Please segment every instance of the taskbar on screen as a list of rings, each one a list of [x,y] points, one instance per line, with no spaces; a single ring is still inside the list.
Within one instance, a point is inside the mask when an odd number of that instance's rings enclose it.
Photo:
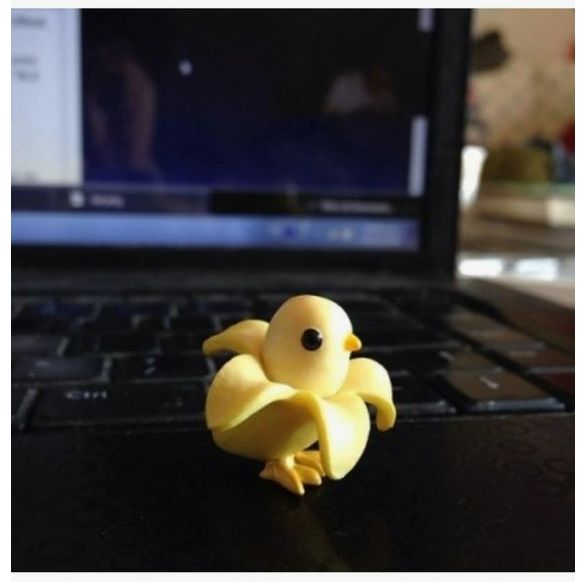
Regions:
[[[17,245],[90,246],[203,248],[207,247],[324,250],[336,249],[361,250],[392,250],[400,252],[417,252],[420,244],[420,221],[415,218],[362,218],[275,216],[144,214],[138,213],[17,211],[12,213],[12,244]]]

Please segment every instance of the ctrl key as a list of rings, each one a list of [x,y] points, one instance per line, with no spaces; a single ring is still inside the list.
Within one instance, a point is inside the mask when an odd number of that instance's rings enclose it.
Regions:
[[[522,377],[509,373],[466,374],[445,374],[444,378],[449,395],[464,411],[473,413],[543,411],[562,410],[564,407],[562,403]]]
[[[203,384],[194,382],[188,385],[176,385],[170,384],[153,386],[131,387],[112,387],[94,386],[51,388],[44,391],[36,408],[32,426],[40,428],[59,427],[132,426],[197,421],[204,417],[205,391]]]

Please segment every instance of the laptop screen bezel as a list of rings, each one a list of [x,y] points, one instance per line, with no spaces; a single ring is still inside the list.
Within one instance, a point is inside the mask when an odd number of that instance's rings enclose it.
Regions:
[[[401,252],[385,250],[356,251],[307,249],[198,248],[104,247],[12,245],[13,266],[35,266],[99,268],[160,267],[195,268],[199,267],[281,269],[330,268],[374,269],[391,270],[399,275],[425,275],[431,277],[449,278],[453,276],[457,237],[458,196],[468,62],[470,10],[440,9],[437,14],[434,36],[434,45],[431,101],[433,105],[430,122],[430,139],[428,145],[426,182],[423,206],[420,250],[413,252]]]

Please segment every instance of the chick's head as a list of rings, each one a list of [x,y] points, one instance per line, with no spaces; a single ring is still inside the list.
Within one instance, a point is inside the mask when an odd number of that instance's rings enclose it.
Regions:
[[[287,300],[277,311],[271,320],[262,349],[263,366],[268,377],[271,381],[287,384],[296,389],[312,391],[324,397],[328,397],[338,392],[347,374],[351,352],[360,349],[362,343],[352,332],[352,325],[345,311],[333,301],[318,296],[302,295]]]

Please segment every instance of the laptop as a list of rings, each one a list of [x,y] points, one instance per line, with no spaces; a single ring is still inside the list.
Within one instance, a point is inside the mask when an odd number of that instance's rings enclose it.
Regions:
[[[13,571],[573,571],[574,567],[574,312],[493,284],[454,279],[459,167],[465,105],[469,12],[456,10],[35,10],[12,10],[12,567]],[[392,431],[378,432],[373,425],[365,454],[350,475],[308,490],[301,499],[259,477],[261,464],[226,454],[215,446],[204,421],[205,396],[213,375],[228,359],[203,356],[202,340],[237,321],[253,317],[268,320],[286,298],[306,292],[335,299],[348,312],[366,355],[382,363],[390,374],[399,419]]]

